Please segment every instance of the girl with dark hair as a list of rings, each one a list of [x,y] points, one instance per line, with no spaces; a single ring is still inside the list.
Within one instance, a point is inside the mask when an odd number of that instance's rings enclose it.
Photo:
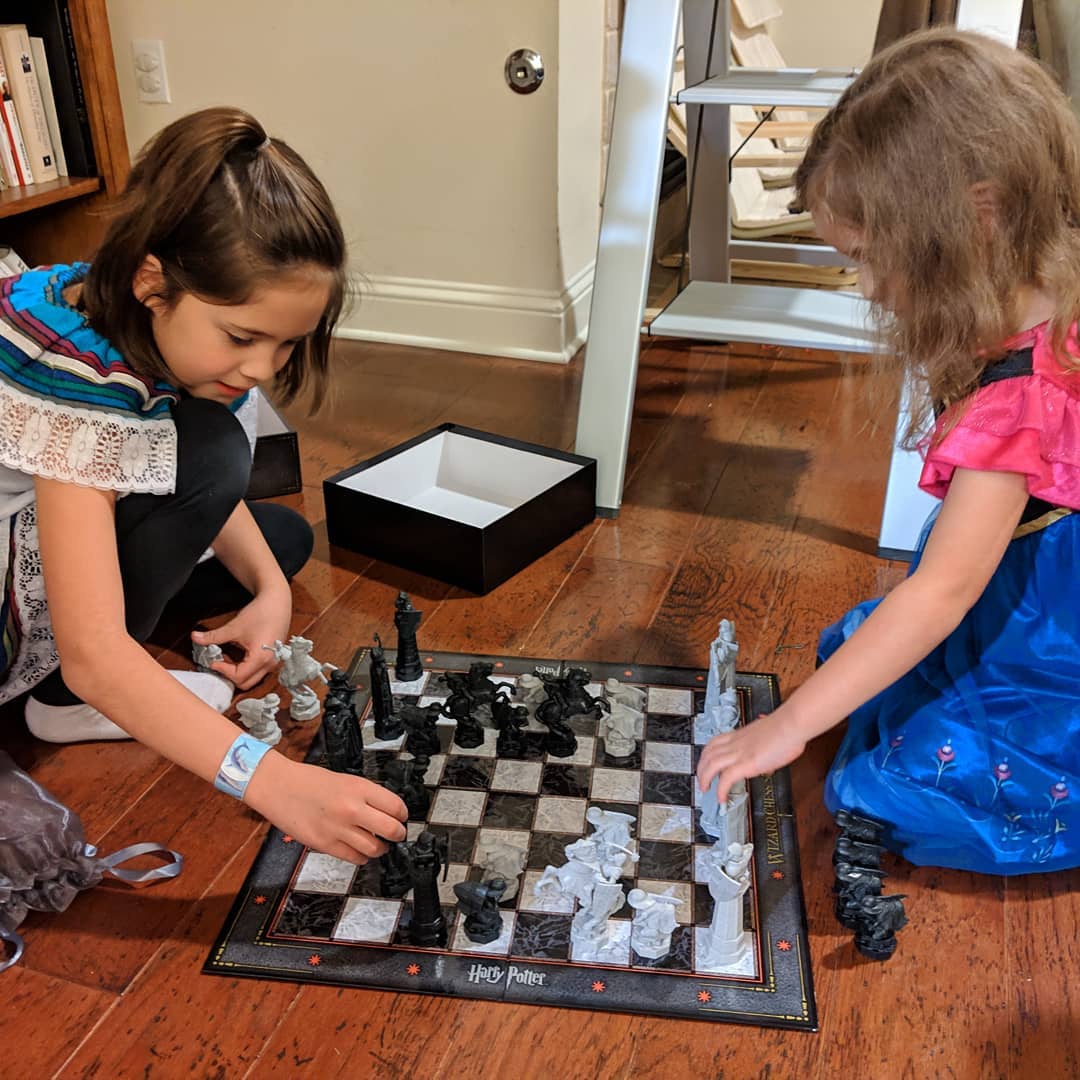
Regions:
[[[316,408],[324,393],[331,332],[344,303],[346,250],[342,230],[326,191],[299,156],[240,109],[212,108],[185,117],[164,128],[139,155],[106,238],[92,263],[42,268],[5,280],[0,287],[0,514],[6,521],[0,555],[7,563],[0,645],[0,702],[29,689],[25,715],[32,734],[54,742],[134,737],[258,810],[280,828],[323,852],[360,863],[404,837],[405,807],[397,797],[369,781],[293,762],[243,733],[220,715],[232,698],[228,680],[243,690],[255,685],[275,662],[262,644],[289,637],[292,576],[307,562],[312,532],[300,515],[276,504],[245,504],[251,448],[237,415],[252,406],[252,389],[269,385],[286,402],[308,385]],[[191,636],[200,645],[234,643],[244,658],[214,664],[220,675],[166,671],[141,647],[170,601],[198,614],[240,608],[224,627]]]
[[[920,487],[943,500],[925,530],[908,578],[883,599],[864,602],[821,635],[821,667],[776,712],[707,744],[697,772],[704,791],[716,776],[721,799],[738,779],[776,769],[801,755],[807,741],[848,717],[847,733],[826,781],[826,805],[855,811],[884,823],[884,842],[914,863],[1014,875],[1080,865],[1080,449],[1080,126],[1053,78],[1025,54],[978,35],[940,29],[909,36],[874,57],[818,127],[797,178],[797,189],[827,240],[860,264],[860,283],[884,324],[890,348],[879,362],[906,373],[916,389],[907,441],[926,456]]]

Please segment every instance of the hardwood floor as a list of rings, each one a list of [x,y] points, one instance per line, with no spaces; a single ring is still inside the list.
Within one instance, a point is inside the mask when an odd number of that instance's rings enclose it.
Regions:
[[[821,802],[821,784],[838,736],[822,737],[792,769],[821,1032],[816,1034],[210,977],[199,969],[259,846],[264,827],[255,815],[134,743],[51,746],[33,741],[9,709],[1,745],[82,817],[88,839],[105,851],[150,838],[184,852],[185,870],[177,880],[142,891],[108,883],[84,894],[63,915],[27,919],[25,961],[0,977],[0,1077],[342,1076],[699,1077],[1028,1077],[1080,1075],[1072,951],[1080,912],[1078,872],[1009,880],[889,863],[890,891],[906,893],[910,919],[895,957],[884,966],[861,960],[832,916],[831,824]],[[895,584],[905,569],[874,556],[888,457],[888,435],[864,428],[858,395],[868,376],[864,362],[817,354],[651,342],[642,355],[624,507],[618,520],[598,520],[487,597],[478,596],[327,546],[320,486],[324,476],[447,419],[567,449],[573,445],[580,363],[568,368],[395,347],[341,344],[335,359],[336,400],[317,420],[291,409],[304,453],[304,492],[285,501],[303,510],[317,529],[316,555],[296,581],[293,629],[315,639],[318,658],[341,664],[388,619],[398,589],[406,589],[425,612],[420,639],[429,649],[544,655],[702,666],[720,617],[736,619],[744,670],[776,671],[788,691],[812,671],[817,631],[852,603]],[[291,724],[281,748],[301,756],[311,728]],[[165,660],[186,661],[180,638],[155,645]]]

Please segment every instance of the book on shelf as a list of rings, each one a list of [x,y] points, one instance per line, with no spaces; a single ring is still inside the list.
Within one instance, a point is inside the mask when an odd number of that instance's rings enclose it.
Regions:
[[[62,141],[60,133],[58,116],[49,71],[48,62],[43,39],[39,37],[31,37],[30,41],[35,71],[45,113],[51,143],[54,151],[58,175],[65,178],[69,175]]]
[[[34,182],[29,156],[20,125],[5,64],[0,49],[0,120],[3,124],[5,141],[10,152],[11,162],[11,171],[7,177],[10,187],[27,186]],[[3,153],[2,160],[5,171],[8,166],[8,153]]]
[[[4,0],[0,7],[6,17],[23,22],[31,36],[42,39],[55,106],[59,136],[59,146],[54,145],[58,160],[62,149],[68,175],[75,177],[90,177],[98,175],[88,109],[84,93],[68,0]]]
[[[57,179],[58,173],[48,128],[46,115],[33,63],[29,37],[25,24],[0,24],[0,52],[3,56],[10,88],[29,157],[32,183],[44,183]]]
[[[29,266],[13,249],[7,246],[0,246],[0,279],[16,276],[28,270]]]

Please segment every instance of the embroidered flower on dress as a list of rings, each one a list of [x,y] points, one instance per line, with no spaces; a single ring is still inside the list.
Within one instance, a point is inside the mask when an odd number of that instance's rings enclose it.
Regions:
[[[1068,797],[1069,791],[1064,779],[1066,778],[1062,777],[1059,781],[1051,786],[1049,794],[1052,802],[1052,805]]]
[[[44,416],[40,413],[34,413],[28,420],[19,440],[19,448],[21,452],[28,461],[36,459],[45,448],[49,440],[50,428]]]
[[[151,446],[149,438],[143,432],[129,436],[121,450],[118,463],[121,470],[125,476],[132,477],[144,470],[150,454]]]
[[[937,770],[937,776],[935,780],[935,786],[938,786],[943,772],[952,766],[956,755],[951,746],[951,739],[948,739],[944,744],[937,749],[936,756],[938,761]]]
[[[92,462],[97,443],[97,437],[92,426],[87,423],[81,423],[72,434],[68,447],[66,458],[69,468],[75,472],[84,469]]]

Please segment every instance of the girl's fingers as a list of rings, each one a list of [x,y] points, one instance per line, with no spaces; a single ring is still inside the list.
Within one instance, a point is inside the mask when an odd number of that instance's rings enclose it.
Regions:
[[[384,841],[380,840],[365,829],[357,827],[344,829],[343,841],[366,858],[374,858],[386,853],[388,846]]]

